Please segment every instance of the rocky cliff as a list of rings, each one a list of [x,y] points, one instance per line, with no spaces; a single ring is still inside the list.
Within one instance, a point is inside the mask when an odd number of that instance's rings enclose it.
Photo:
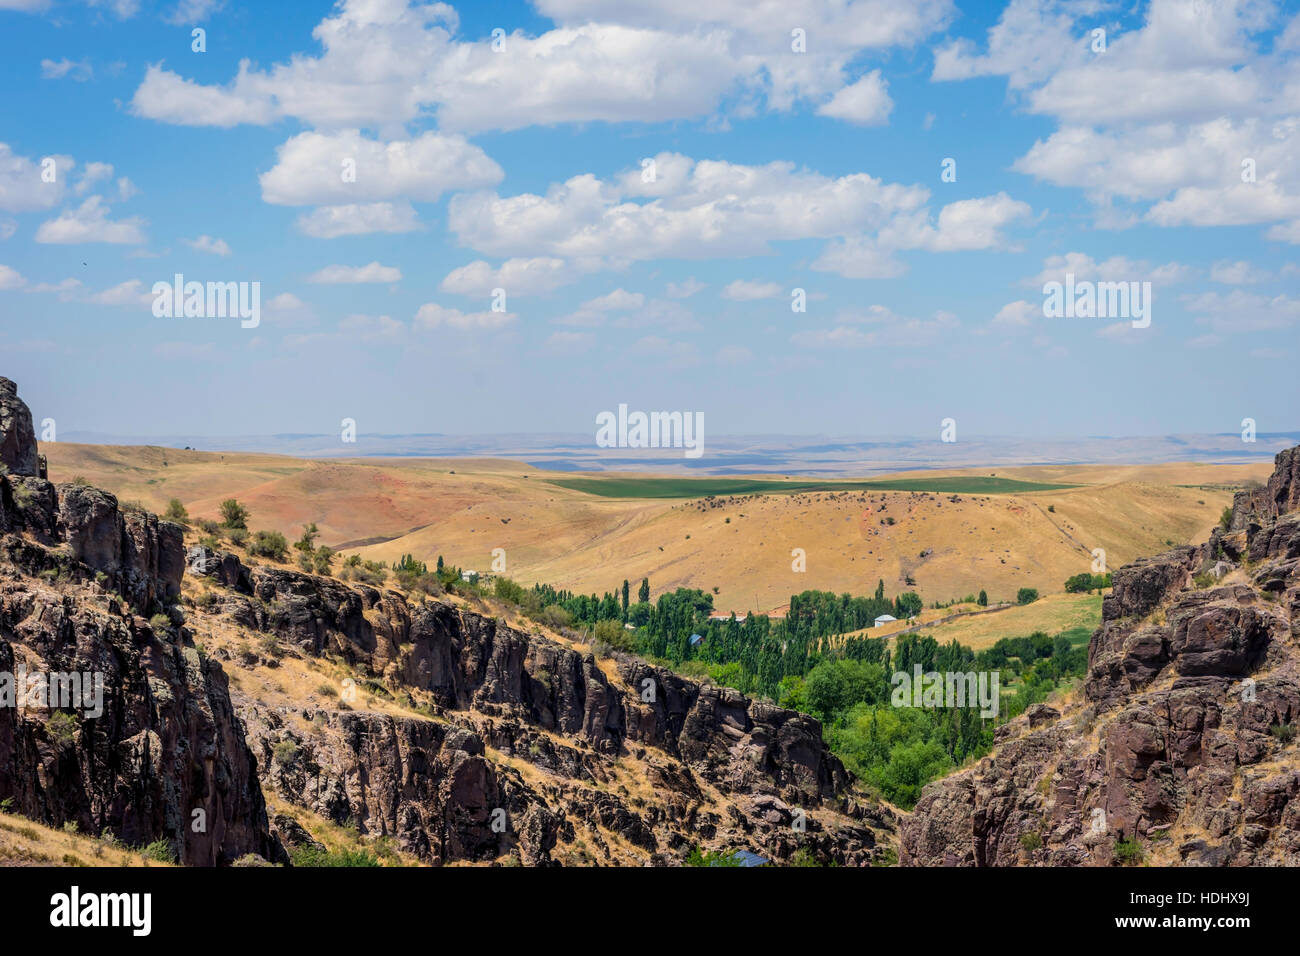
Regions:
[[[0,654],[0,673],[102,675],[103,696],[97,707],[0,706],[0,799],[35,820],[114,836],[134,846],[166,840],[187,864],[225,864],[250,854],[285,863],[288,849],[315,842],[300,820],[340,827],[426,862],[680,864],[692,848],[749,849],[781,861],[800,851],[819,861],[862,865],[881,859],[893,815],[855,795],[843,766],[824,746],[816,720],[622,656],[598,656],[580,640],[459,598],[418,598],[184,543],[185,530],[82,484],[55,484],[40,478],[30,414],[10,381],[0,378]]]
[[[851,797],[847,772],[821,741],[820,725],[812,718],[753,700],[729,689],[699,684],[627,655],[599,660],[589,649],[561,636],[523,628],[441,598],[412,602],[400,593],[271,566],[246,567],[235,555],[192,548],[189,567],[212,586],[191,623],[198,633],[233,628],[240,636],[267,635],[278,656],[250,661],[250,671],[326,662],[342,668],[344,686],[368,688],[399,704],[380,713],[318,694],[286,703],[254,692],[235,700],[246,715],[265,784],[288,803],[369,834],[393,837],[401,849],[432,862],[516,860],[530,865],[556,862],[677,863],[696,845],[753,850],[781,860],[803,848],[825,862],[866,863],[880,855],[876,831],[891,826],[887,813]],[[244,653],[225,647],[232,662]]]
[[[35,476],[36,449],[28,412],[8,380],[0,379],[0,421],[7,473],[0,475],[0,799],[30,818],[55,826],[76,825],[83,833],[110,833],[134,847],[165,840],[184,863],[208,865],[229,862],[249,853],[280,860],[285,854],[270,834],[255,761],[230,700],[223,668],[196,652],[177,606],[184,563],[182,529],[143,512],[122,513],[113,495],[79,485],[56,486]]]
[[[999,730],[995,751],[972,768],[930,785],[900,830],[900,861],[907,865],[1099,865],[1142,857],[1161,863],[1205,865],[1300,865],[1300,756],[1295,739],[1300,719],[1300,570],[1300,447],[1280,452],[1266,487],[1236,495],[1230,523],[1199,547],[1182,547],[1119,569],[1089,649],[1089,669],[1081,700],[1060,710],[1040,705]]]

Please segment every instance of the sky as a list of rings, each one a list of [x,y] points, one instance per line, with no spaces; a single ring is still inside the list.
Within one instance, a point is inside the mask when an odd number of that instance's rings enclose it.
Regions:
[[[0,366],[36,413],[66,432],[221,435],[333,432],[349,417],[362,433],[593,432],[600,412],[628,408],[704,414],[709,434],[937,436],[950,417],[960,434],[1052,437],[1237,431],[1248,416],[1262,433],[1299,427],[1296,362],[1300,304],[1300,4],[1225,0],[951,2],[947,0],[535,0],[531,4],[197,0],[0,0]],[[1044,284],[1086,282],[1150,283],[1149,325],[1128,316],[1045,316]],[[185,281],[259,284],[259,319],[158,314],[155,284]]]

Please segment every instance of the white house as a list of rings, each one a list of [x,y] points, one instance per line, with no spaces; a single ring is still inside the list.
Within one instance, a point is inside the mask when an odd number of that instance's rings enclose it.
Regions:
[[[891,615],[885,614],[874,619],[874,627],[880,627],[889,623],[896,622],[898,619]]]

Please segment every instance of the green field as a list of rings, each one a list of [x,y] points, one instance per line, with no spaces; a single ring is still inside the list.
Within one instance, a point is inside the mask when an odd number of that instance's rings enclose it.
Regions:
[[[711,496],[849,491],[881,491],[926,492],[948,494],[1012,494],[1070,489],[1079,485],[1035,482],[993,477],[948,477],[847,481],[784,480],[780,479],[579,477],[549,480],[554,484],[568,489],[609,498],[685,499]]]

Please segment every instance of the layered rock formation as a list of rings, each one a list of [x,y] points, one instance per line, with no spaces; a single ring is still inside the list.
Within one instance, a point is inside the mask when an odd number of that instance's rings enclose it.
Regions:
[[[413,605],[399,593],[269,566],[245,567],[235,556],[194,548],[188,566],[216,585],[206,611],[191,622],[201,632],[205,616],[273,636],[291,653],[345,663],[359,678],[429,701],[429,717],[271,706],[250,698],[242,702],[266,782],[279,796],[336,822],[350,822],[367,834],[394,836],[400,848],[430,861],[494,860],[511,854],[527,865],[553,862],[557,845],[581,843],[591,862],[676,863],[695,845],[757,849],[779,860],[804,847],[828,862],[867,863],[880,854],[874,829],[890,827],[888,815],[849,797],[847,773],[825,746],[816,720],[717,687],[700,685],[635,658],[621,657],[604,669],[592,654],[438,599]]]
[[[1300,756],[1295,739],[1300,719],[1300,570],[1300,448],[1281,452],[1266,487],[1236,495],[1230,524],[1201,546],[1179,548],[1119,569],[1089,650],[1089,670],[1080,704],[1061,713],[1041,705],[999,730],[996,750],[972,768],[930,785],[900,830],[900,862],[910,865],[1103,865],[1117,860],[1117,844],[1131,860],[1136,840],[1143,855],[1158,862],[1206,865],[1300,865]]]
[[[36,455],[28,414],[8,380],[0,380],[0,439],[9,473],[0,476],[0,798],[31,819],[58,826],[74,824],[83,832],[111,834],[134,847],[164,840],[184,863],[208,865],[230,862],[248,853],[284,860],[283,850],[270,834],[255,761],[233,709],[221,666],[198,653],[180,623],[184,617],[176,606],[184,563],[182,529],[142,512],[121,513],[112,494],[76,485],[55,486],[34,476]]]

